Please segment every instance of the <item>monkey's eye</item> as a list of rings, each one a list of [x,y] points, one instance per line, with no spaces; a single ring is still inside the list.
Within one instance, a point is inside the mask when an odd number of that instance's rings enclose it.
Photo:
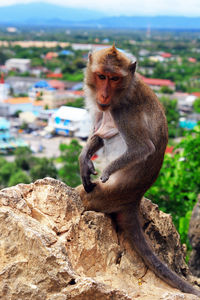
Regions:
[[[106,76],[102,74],[98,74],[99,79],[104,80],[106,79]]]
[[[117,76],[115,76],[110,78],[112,79],[111,80],[113,81],[117,81],[121,78]]]

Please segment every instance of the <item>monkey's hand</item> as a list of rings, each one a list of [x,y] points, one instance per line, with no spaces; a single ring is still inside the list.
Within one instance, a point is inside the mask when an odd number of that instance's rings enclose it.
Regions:
[[[104,170],[100,178],[102,182],[103,183],[104,183],[109,179],[110,175],[108,174],[109,173]]]
[[[97,171],[96,173],[93,163],[90,159],[85,158],[85,159],[80,165],[80,171],[83,185],[86,192],[89,193],[93,190],[96,185],[95,183],[91,182],[91,177],[90,179],[91,174],[96,175],[97,175]]]

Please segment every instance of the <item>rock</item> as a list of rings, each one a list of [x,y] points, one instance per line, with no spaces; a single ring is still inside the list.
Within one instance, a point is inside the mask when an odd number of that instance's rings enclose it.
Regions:
[[[199,194],[198,200],[195,206],[194,207],[191,218],[189,228],[189,239],[193,250],[192,251],[190,257],[189,265],[192,272],[194,276],[200,277],[200,196]]]
[[[133,299],[152,300],[162,299],[167,300],[188,300],[197,299],[195,295],[184,294],[177,290],[170,287],[147,269],[142,260],[134,251],[130,249],[123,236],[117,236],[110,217],[103,214],[84,210],[79,196],[75,190],[56,180],[50,178],[46,178],[28,185],[20,184],[14,187],[3,189],[0,193],[0,224],[1,228],[0,249],[0,299],[5,300],[107,300],[129,300]],[[163,213],[147,199],[143,199],[141,209],[143,217],[143,227],[155,250],[161,257],[167,263],[181,275],[188,275],[188,268],[184,261],[184,252],[180,244],[179,237],[172,223],[170,216]]]

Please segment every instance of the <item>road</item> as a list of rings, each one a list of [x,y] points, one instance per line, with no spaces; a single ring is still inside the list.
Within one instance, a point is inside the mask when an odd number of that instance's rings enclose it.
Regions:
[[[59,156],[60,154],[59,145],[62,143],[69,144],[72,139],[73,138],[63,136],[59,136],[53,137],[49,139],[39,136],[35,136],[31,134],[20,134],[20,138],[24,139],[27,143],[34,154],[34,156],[39,157],[55,158]],[[13,161],[15,156],[11,155],[7,155],[9,156],[5,156],[8,161]],[[83,146],[85,145],[85,141],[78,140],[79,144]],[[40,148],[42,148],[42,151],[40,151]]]

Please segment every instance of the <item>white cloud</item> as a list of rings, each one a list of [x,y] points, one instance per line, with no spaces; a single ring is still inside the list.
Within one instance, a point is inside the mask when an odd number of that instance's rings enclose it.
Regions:
[[[72,7],[87,8],[104,12],[108,15],[172,15],[195,16],[200,16],[200,5],[199,0],[190,0],[189,2],[181,0],[102,0],[100,1],[88,0],[30,0],[0,0],[0,6],[7,5],[17,4],[22,3],[39,2],[43,1]]]

